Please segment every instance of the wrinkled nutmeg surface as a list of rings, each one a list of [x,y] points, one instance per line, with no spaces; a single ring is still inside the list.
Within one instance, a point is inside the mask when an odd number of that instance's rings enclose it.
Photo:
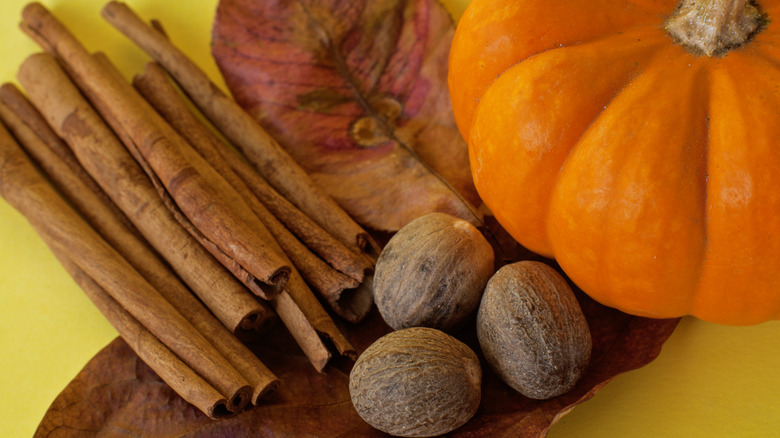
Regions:
[[[374,280],[374,298],[380,312],[386,323],[395,329],[420,326],[449,330],[476,311],[486,283],[494,271],[494,250],[475,226],[465,221],[443,213],[432,213],[411,221],[390,239],[377,261]]]
[[[482,373],[477,356],[469,347],[456,339],[436,329],[420,327],[415,327],[389,333],[376,341],[358,358],[350,374],[349,387],[352,402],[361,418],[375,428],[393,435],[409,437],[423,437],[440,435],[454,430],[467,422],[476,412],[480,402]]]
[[[524,261],[502,267],[489,281],[482,299],[477,316],[477,334],[481,348],[489,365],[503,381],[525,396],[535,399],[546,399],[569,392],[586,370],[591,355],[592,341],[587,322],[571,289],[562,276],[552,268],[541,262]]]

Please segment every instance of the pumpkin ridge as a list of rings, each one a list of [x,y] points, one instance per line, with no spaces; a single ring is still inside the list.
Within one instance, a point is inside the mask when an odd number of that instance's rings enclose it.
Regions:
[[[649,69],[653,61],[652,58],[656,58],[669,55],[673,50],[668,47],[662,46],[652,55],[643,68],[637,71],[611,96],[609,100],[593,118],[587,126],[583,129],[570,149],[568,154],[561,163],[559,170],[552,184],[553,187],[558,186],[560,182],[562,169],[563,169],[574,151],[578,148],[583,138],[609,107],[624,92],[634,84],[637,79],[641,77],[644,72]],[[552,202],[547,205],[547,210],[545,217],[549,218],[551,216]],[[548,225],[547,230],[548,236],[551,231],[550,222],[546,221]],[[603,278],[604,272],[599,272],[598,277]],[[598,248],[597,252],[603,253],[604,248]]]
[[[652,34],[659,26],[648,24],[643,26],[635,26],[625,32],[617,33],[608,32],[599,35],[595,35],[590,39],[575,42],[571,44],[560,44],[543,49],[513,63],[507,65],[505,69],[488,84],[479,98],[481,100],[490,89],[500,78],[503,74],[517,66],[538,57],[543,56],[551,52],[559,50],[564,50],[585,47],[595,44],[605,44],[616,40],[632,38],[634,33],[642,35],[646,33]],[[477,107],[473,112],[469,129],[469,133],[473,126],[479,106],[479,103]],[[653,44],[661,45],[663,43],[659,40],[652,43]]]
[[[562,171],[566,165],[573,153],[579,146],[586,134],[591,128],[600,118],[611,104],[643,74],[641,73],[648,68],[647,64],[642,71],[639,71],[614,93],[609,100],[601,109],[584,129],[580,133],[559,167],[557,175],[552,184],[552,188],[551,197],[555,189],[560,183],[562,175]],[[553,203],[552,201],[547,204],[547,211],[545,215],[548,218],[547,223],[548,225],[547,230],[548,236],[552,232],[549,219],[552,215]],[[597,275],[601,279],[605,274],[603,265],[600,265]],[[603,245],[596,250],[597,253],[604,253],[603,244],[606,242],[603,239],[600,243]],[[611,206],[606,209],[610,210]],[[556,251],[553,249],[553,253]]]
[[[708,183],[709,179],[710,165],[710,149],[712,133],[711,123],[710,122],[712,113],[711,102],[712,88],[710,79],[711,71],[707,66],[703,66],[700,75],[705,77],[697,81],[698,84],[708,84],[704,87],[705,97],[702,103],[704,107],[705,125],[705,130],[706,134],[703,146],[704,174],[700,177],[704,179],[703,184],[704,191],[701,200],[702,234],[701,251],[695,277],[697,282],[690,288],[693,292],[687,308],[692,309],[696,309],[699,298],[699,289],[705,268],[706,258],[709,251],[710,241],[710,215],[707,210],[709,205],[711,189]],[[695,315],[697,312],[689,312]]]
[[[668,167],[665,163],[687,162],[700,156],[704,132],[699,125],[697,137],[688,137],[688,121],[697,120],[704,108],[692,92],[677,99],[677,80],[686,86],[694,84],[703,70],[700,62],[687,63],[691,59],[675,56],[657,56],[643,74],[618,96],[615,101],[589,129],[575,147],[556,181],[549,209],[547,227],[555,256],[564,270],[577,285],[603,304],[624,309],[642,308],[645,316],[663,317],[679,315],[687,297],[675,294],[678,299],[654,304],[650,287],[653,278],[660,277],[664,288],[674,290],[691,290],[697,279],[693,272],[701,263],[701,197],[697,182],[691,187],[687,174],[696,175],[701,166]],[[656,104],[648,107],[650,95],[655,95],[660,88],[665,93],[657,96]],[[656,139],[666,146],[657,151],[652,146]],[[636,136],[640,150],[635,151],[631,136]],[[664,201],[664,194],[672,194],[673,203]],[[662,235],[678,236],[674,239],[661,239]],[[665,116],[674,113],[675,119]]]
[[[762,47],[759,47],[752,53],[757,57],[770,64],[773,68],[777,70],[778,74],[780,74],[780,60],[778,59],[770,53],[768,53],[766,48]]]
[[[536,55],[508,70],[486,93],[483,105],[477,109],[469,143],[473,176],[481,198],[515,238],[532,251],[549,256],[551,252],[543,224],[547,214],[549,193],[558,172],[576,141],[593,121],[593,114],[597,113],[649,63],[651,58],[668,45],[668,39],[657,27],[643,28],[594,43],[565,47]],[[493,209],[497,205],[510,205],[519,215],[513,223],[507,223],[500,209]],[[503,145],[504,152],[500,157],[490,150],[498,146],[503,133],[512,132],[511,141]],[[503,162],[499,173],[482,174],[483,165],[489,168]],[[605,63],[614,67],[606,72],[599,67]],[[576,99],[564,98],[578,92]],[[519,235],[517,231],[524,228],[523,234]],[[533,230],[526,228],[528,223]]]
[[[450,72],[448,78],[456,121],[463,137],[468,139],[478,103],[500,75],[513,66],[534,55],[553,48],[569,47],[645,26],[661,29],[664,11],[671,11],[676,4],[676,0],[661,0],[659,4],[644,2],[631,2],[633,7],[615,7],[609,1],[597,0],[582,4],[559,0],[535,3],[527,1],[507,0],[494,0],[486,1],[472,0],[460,20],[454,37],[450,59]],[[507,37],[512,40],[512,46],[523,47],[520,51],[510,48],[498,50],[502,39]],[[583,18],[573,23],[567,23],[565,18],[573,14]],[[510,10],[505,15],[499,16],[497,11]],[[481,53],[474,53],[478,46]],[[540,32],[544,34],[542,38],[538,36]]]
[[[623,85],[617,90],[594,116],[591,121],[581,132],[573,144],[571,150],[577,147],[577,146],[583,137],[590,128],[599,118],[615,99],[629,87],[631,86],[633,82],[643,74],[649,67],[652,61],[648,61],[644,68],[637,71],[627,79]],[[659,48],[658,52],[650,57],[660,56],[661,52],[668,51],[663,48]],[[571,152],[561,164],[562,169]]]
[[[701,82],[707,84],[706,90],[705,113],[706,117],[705,122],[706,136],[704,140],[704,166],[705,172],[703,176],[704,180],[704,191],[701,205],[703,222],[702,227],[704,231],[702,235],[703,240],[702,242],[701,263],[699,264],[697,276],[698,280],[693,290],[697,292],[704,272],[706,259],[710,245],[710,216],[707,210],[710,200],[710,196],[711,192],[709,184],[710,160],[710,150],[712,139],[712,128],[710,120],[712,115],[711,100],[712,88],[710,78],[710,69],[705,69],[704,74],[708,77]],[[695,308],[698,295],[699,294],[695,292],[689,308]]]
[[[712,118],[715,146],[708,155],[713,161],[708,190],[712,195],[710,217],[713,225],[707,228],[715,238],[705,263],[705,269],[696,291],[697,297],[691,313],[709,321],[733,325],[753,324],[778,317],[779,298],[770,294],[779,263],[770,256],[779,249],[774,237],[780,232],[775,216],[780,204],[775,193],[778,182],[775,169],[780,161],[776,157],[773,135],[780,124],[780,94],[777,90],[778,62],[771,59],[771,53],[761,53],[760,46],[752,46],[749,52],[735,53],[722,61],[713,69],[711,83],[714,89],[719,90],[711,105],[714,109]],[[737,294],[737,288],[750,284],[749,288]],[[739,233],[739,240],[725,237]],[[734,144],[749,145],[741,148],[729,147]]]

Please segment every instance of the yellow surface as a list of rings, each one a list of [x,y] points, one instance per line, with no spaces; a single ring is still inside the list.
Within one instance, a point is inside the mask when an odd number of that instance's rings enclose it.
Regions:
[[[593,399],[578,407],[552,428],[549,437],[763,437],[780,436],[780,322],[740,328],[717,326],[686,317],[655,362],[639,370],[618,377]],[[25,220],[0,198],[0,401],[0,437],[30,437],[53,400],[89,359],[116,335],[62,269]],[[209,53],[210,29],[217,0],[196,0],[176,2],[133,0],[127,2],[144,17],[161,19],[171,38],[199,63],[219,84],[218,73]],[[43,2],[93,51],[101,50],[109,54],[128,76],[140,71],[147,58],[100,18],[99,12],[104,0],[52,0]],[[1,0],[0,20],[0,81],[14,81],[16,70],[24,58],[38,49],[18,29],[20,12],[26,0]],[[469,0],[444,0],[454,16],[459,17]]]

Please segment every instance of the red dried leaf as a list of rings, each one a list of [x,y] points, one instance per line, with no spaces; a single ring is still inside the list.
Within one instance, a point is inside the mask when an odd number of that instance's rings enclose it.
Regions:
[[[268,1],[221,0],[214,23],[212,51],[227,84],[239,104],[248,110],[293,156],[344,209],[364,225],[373,229],[395,231],[412,219],[433,211],[443,211],[474,222],[474,216],[457,196],[420,163],[425,162],[471,203],[479,203],[470,175],[467,148],[454,123],[446,82],[447,57],[455,25],[445,8],[435,0],[329,1],[278,0]]]
[[[45,416],[36,434],[40,437],[119,431],[137,436],[157,436],[223,437],[241,436],[251,431],[254,436],[317,436],[322,437],[385,436],[361,420],[351,404],[348,391],[348,373],[351,363],[335,363],[324,376],[316,373],[282,328],[253,345],[253,350],[282,380],[280,391],[266,404],[225,420],[212,421],[182,400],[157,378],[131,351],[123,341],[117,339],[97,355],[57,398]],[[594,348],[590,368],[573,391],[553,399],[541,401],[525,398],[500,381],[483,362],[483,384],[482,403],[475,417],[451,436],[466,436],[543,437],[551,425],[572,408],[591,397],[617,375],[640,367],[653,360],[679,320],[658,320],[634,317],[600,305],[578,292],[578,296],[592,332]],[[389,329],[375,310],[362,324],[343,327],[344,331],[359,353]],[[480,354],[474,331],[472,326],[456,335]]]

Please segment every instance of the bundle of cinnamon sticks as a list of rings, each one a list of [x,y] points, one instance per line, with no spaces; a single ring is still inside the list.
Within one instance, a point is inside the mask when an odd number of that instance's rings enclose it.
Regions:
[[[274,320],[281,320],[315,368],[321,372],[332,357],[331,344],[339,355],[354,356],[354,350],[323,305],[352,324],[360,321],[372,307],[372,274],[377,248],[367,233],[336,205],[259,125],[168,40],[159,23],[146,24],[125,5],[111,1],[104,9],[103,16],[155,59],[131,85],[104,54],[90,54],[62,24],[40,4],[33,3],[24,8],[22,29],[45,50],[26,59],[17,76],[27,96],[10,83],[0,88],[0,194],[29,220],[79,285],[139,356],[185,399],[213,418],[232,415],[250,404],[258,404],[280,384],[276,376],[235,337],[237,332],[262,329]],[[188,99],[210,120],[210,126],[193,113]]]

